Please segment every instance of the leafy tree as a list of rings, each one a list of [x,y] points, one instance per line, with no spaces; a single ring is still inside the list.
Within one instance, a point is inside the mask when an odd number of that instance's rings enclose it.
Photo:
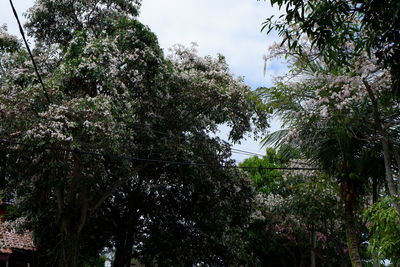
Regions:
[[[282,188],[279,188],[280,182],[282,182],[282,171],[278,169],[284,167],[288,161],[282,159],[279,154],[277,154],[273,148],[267,149],[267,154],[263,158],[253,157],[244,160],[240,165],[246,172],[251,178],[254,184],[257,191],[262,192],[266,194],[273,193],[281,193]]]
[[[299,67],[301,62],[309,68],[306,74],[303,67],[302,73],[314,77],[313,81],[322,77],[326,84],[337,84],[337,89],[323,92],[319,87],[328,87],[321,84],[315,87],[315,92],[310,93],[310,101],[305,102],[314,112],[329,120],[337,119],[337,115],[343,112],[350,112],[355,120],[344,120],[349,136],[360,137],[352,128],[360,123],[367,129],[361,138],[370,142],[363,150],[368,156],[369,160],[364,156],[357,156],[357,160],[362,159],[354,169],[371,176],[373,181],[373,199],[377,201],[379,171],[374,173],[362,171],[358,166],[371,166],[377,163],[378,158],[383,158],[386,182],[389,193],[394,198],[398,197],[399,187],[395,174],[399,171],[400,162],[398,142],[398,109],[393,107],[398,106],[399,78],[398,44],[399,32],[399,5],[397,1],[390,1],[383,3],[376,1],[338,1],[334,2],[320,1],[270,1],[281,6],[285,6],[287,13],[281,17],[282,21],[275,21],[271,18],[266,21],[265,25],[269,30],[276,29],[284,39],[282,44],[287,44],[287,55],[295,55],[297,64],[294,69],[293,74]],[[400,212],[400,208],[397,202],[391,203]],[[327,77],[323,70],[329,69],[331,74]],[[375,147],[378,140],[382,148]],[[309,44],[304,45],[304,40],[308,40]],[[299,113],[304,114],[303,110],[298,110]],[[321,69],[321,58],[324,64]],[[293,103],[293,98],[287,101]],[[316,123],[321,120],[317,120],[310,123]]]
[[[387,79],[387,71],[380,69],[378,64],[366,55],[357,57],[357,62],[353,61],[352,69],[337,67],[326,62],[317,48],[313,47],[306,37],[299,41],[303,53],[294,52],[287,47],[277,45],[272,48],[272,56],[286,55],[290,59],[291,71],[285,76],[277,80],[276,87],[263,90],[269,104],[284,121],[289,128],[286,137],[282,139],[282,131],[274,134],[267,138],[266,142],[284,141],[289,142],[299,147],[305,157],[311,160],[340,183],[340,194],[344,204],[344,211],[349,251],[354,266],[361,266],[361,259],[358,248],[359,240],[359,229],[357,221],[357,209],[359,200],[367,186],[367,182],[382,177],[382,157],[387,168],[389,159],[377,151],[378,142],[383,140],[381,136],[376,136],[374,131],[375,121],[371,116],[371,109],[374,109],[374,104],[370,102],[369,93],[372,89],[367,87],[363,81],[368,80],[368,83],[374,84],[374,93],[381,96],[382,103],[391,81]],[[386,176],[389,187],[391,193],[396,194],[396,188],[391,173],[386,169]],[[382,114],[392,114],[393,118],[398,114],[390,106],[382,109]]]
[[[261,168],[276,168],[280,167],[305,168],[310,165],[296,157],[287,158],[287,153],[283,153],[288,147],[284,148],[275,153],[273,149],[269,148],[266,157],[262,158],[255,157],[247,159],[242,163],[243,167],[250,165],[254,168],[243,168],[249,174],[259,191],[257,197],[259,210],[252,215],[253,220],[249,231],[250,249],[255,255],[263,266],[302,266],[306,265],[317,266],[331,266],[346,265],[348,261],[345,251],[345,241],[342,220],[342,206],[338,198],[338,188],[329,177],[318,172],[307,170],[270,170]],[[265,181],[262,187],[258,187],[261,181]]]
[[[306,55],[304,63],[310,66],[313,58],[323,58],[324,64],[333,69],[340,70],[342,78],[346,77],[347,82],[356,77],[359,81],[359,85],[352,85],[353,90],[357,90],[359,94],[364,94],[369,102],[373,121],[372,126],[377,132],[380,141],[385,162],[385,175],[390,195],[398,198],[398,186],[393,175],[393,161],[396,169],[400,169],[400,160],[397,136],[398,122],[398,109],[392,109],[398,104],[400,68],[398,57],[400,50],[398,45],[400,21],[399,13],[400,7],[398,1],[389,1],[385,3],[378,1],[336,1],[332,3],[328,1],[278,0],[270,3],[286,7],[286,14],[281,16],[282,20],[274,21],[272,17],[267,20],[264,26],[270,30],[276,29],[283,38],[283,42],[291,53],[299,55],[309,54],[309,48],[304,47],[304,38],[310,42],[309,46],[315,49],[311,57]],[[321,70],[315,64],[311,70],[316,74]],[[396,208],[400,211],[400,207],[395,203]],[[385,80],[381,79],[386,76]]]
[[[274,20],[273,16],[267,19],[263,26],[269,30],[276,29],[283,40],[292,49],[301,52],[302,48],[298,41],[302,35],[306,35],[319,50],[326,60],[339,66],[347,65],[348,60],[365,52],[376,55],[384,65],[391,70],[395,95],[399,93],[400,62],[399,58],[400,48],[399,44],[400,32],[400,5],[398,1],[392,0],[387,1],[371,0],[362,1],[354,0],[325,1],[285,0],[270,0],[271,4],[284,8],[286,12],[278,20]],[[347,48],[348,43],[353,43],[355,49],[351,52]]]
[[[28,13],[27,30],[35,42],[34,57],[40,68],[45,87],[38,82],[28,55],[17,40],[1,29],[0,39],[1,51],[0,101],[1,173],[10,195],[26,220],[26,224],[33,232],[38,249],[42,254],[42,265],[79,266],[83,261],[97,255],[104,246],[115,244],[116,250],[116,266],[128,266],[133,254],[148,264],[171,265],[209,264],[218,265],[239,263],[241,259],[241,226],[245,224],[251,209],[251,188],[243,175],[229,168],[235,166],[229,159],[229,145],[208,133],[215,132],[219,124],[225,123],[232,127],[230,138],[235,142],[252,129],[252,123],[262,131],[266,126],[267,115],[260,100],[241,80],[232,76],[223,57],[198,57],[194,48],[188,49],[178,46],[169,57],[165,58],[154,34],[136,19],[139,6],[138,1],[78,1],[38,0]],[[49,102],[42,90],[47,90]],[[199,244],[190,248],[187,244]]]
[[[392,203],[399,200],[387,196],[368,208],[363,216],[367,222],[368,227],[372,234],[372,236],[369,240],[371,249],[374,255],[381,261],[389,259],[394,266],[397,266],[400,260],[399,242],[398,237],[400,233],[399,221],[400,217],[396,209],[394,209]]]

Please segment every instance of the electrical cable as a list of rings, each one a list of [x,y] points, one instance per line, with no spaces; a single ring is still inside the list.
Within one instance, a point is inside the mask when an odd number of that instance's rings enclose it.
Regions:
[[[30,144],[8,140],[6,139],[0,139],[0,143],[5,143],[11,145],[18,145],[27,147],[31,147],[40,148],[45,150],[64,151],[62,152],[76,153],[94,156],[101,157],[107,157],[114,158],[131,161],[138,161],[158,163],[162,163],[176,165],[188,165],[208,167],[216,167],[216,165],[209,164],[205,163],[199,163],[187,161],[187,162],[182,161],[178,161],[158,159],[143,158],[114,154],[106,153],[102,153],[87,151],[76,149],[72,149],[56,147],[52,147]],[[230,166],[224,165],[223,168],[249,169],[272,170],[320,170],[315,168],[287,167],[273,167],[251,166]]]
[[[259,156],[264,157],[265,155],[254,152],[242,150],[241,149],[231,148],[232,152],[234,152],[234,151],[238,154],[240,154],[241,153],[250,155],[255,156]]]
[[[256,156],[263,157],[266,155],[258,153],[255,152],[238,149],[233,147],[232,149],[231,147],[231,152],[234,154],[238,154],[250,156]],[[153,132],[161,134],[165,136],[169,136],[169,134],[168,133],[152,129]],[[142,125],[136,124],[138,125],[131,125],[131,127],[139,129],[143,129]],[[183,141],[183,137],[181,136],[177,136],[178,139],[182,139]]]
[[[32,53],[30,49],[29,45],[26,39],[25,34],[19,19],[18,15],[14,6],[12,0],[9,0],[10,4],[19,27],[19,30],[21,34],[27,50],[29,54],[33,65],[37,76],[40,83],[44,92],[46,98],[49,104],[51,104],[50,98],[44,84],[41,76],[38,70],[38,68]]]

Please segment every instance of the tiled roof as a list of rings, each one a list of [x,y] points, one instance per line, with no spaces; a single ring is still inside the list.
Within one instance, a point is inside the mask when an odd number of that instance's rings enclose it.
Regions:
[[[27,231],[22,234],[17,233],[16,231],[12,229],[8,229],[3,223],[0,223],[0,253],[11,254],[13,249],[16,249],[32,251],[36,250],[35,246],[34,246],[32,238],[29,232]]]

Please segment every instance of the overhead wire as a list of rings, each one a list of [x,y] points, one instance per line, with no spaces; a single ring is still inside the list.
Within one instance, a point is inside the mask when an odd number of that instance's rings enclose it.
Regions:
[[[243,155],[252,156],[264,157],[266,155],[250,151],[240,149],[232,147],[231,150],[232,153],[235,154],[239,154]],[[161,134],[165,136],[169,136],[169,134],[168,133],[157,130],[154,130],[152,129],[153,132]],[[141,129],[143,129],[142,125],[136,124],[138,125],[131,125],[131,127]],[[183,139],[183,137],[182,136],[178,136],[178,139]]]
[[[254,152],[243,150],[235,148],[231,148],[232,152],[235,153],[240,154],[253,156],[257,156],[264,157],[265,155]]]
[[[21,34],[25,45],[29,55],[30,55],[31,60],[37,76],[43,90],[46,98],[49,104],[51,104],[51,102],[50,98],[43,81],[38,69],[37,65],[30,48],[28,43],[23,29],[17,13],[12,1],[13,0],[9,0],[14,15],[17,21],[18,27],[19,25],[19,30]]]
[[[54,147],[24,143],[6,139],[0,139],[0,143],[12,145],[18,145],[28,147],[40,148],[46,150],[60,151],[72,153],[76,153],[94,156],[101,157],[106,157],[115,158],[123,160],[134,161],[139,161],[157,163],[161,163],[175,165],[188,165],[208,167],[215,167],[217,166],[225,168],[244,169],[276,170],[320,170],[315,168],[291,167],[273,167],[251,166],[223,165],[216,165],[205,163],[194,162],[188,161],[178,161],[172,160],[156,159],[135,157],[117,154],[105,153],[101,153],[83,150],[58,147]]]

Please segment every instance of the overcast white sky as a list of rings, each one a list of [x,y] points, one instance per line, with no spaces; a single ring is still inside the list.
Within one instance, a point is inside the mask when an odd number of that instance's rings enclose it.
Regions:
[[[267,66],[266,76],[263,71],[264,65],[263,56],[266,52],[267,47],[275,41],[279,40],[275,33],[268,35],[260,32],[262,21],[271,15],[279,14],[279,10],[270,6],[268,1],[246,0],[143,0],[141,11],[140,20],[150,28],[158,36],[161,47],[165,50],[177,43],[188,45],[195,41],[198,45],[199,55],[215,55],[219,53],[224,55],[233,73],[237,76],[244,76],[245,82],[253,88],[271,85],[271,77],[280,73],[285,69],[284,65],[277,62],[273,62]],[[0,24],[7,24],[10,32],[18,35],[18,29],[10,7],[8,1],[2,0],[0,6]],[[249,137],[239,145],[235,145],[236,148],[263,154],[264,149],[260,149],[259,144]],[[22,20],[25,20],[21,14],[34,4],[34,0],[14,0],[14,4]],[[240,161],[247,156],[234,155],[234,159]],[[220,136],[226,135],[227,129],[222,126]],[[274,122],[271,131],[278,129],[278,123]]]

